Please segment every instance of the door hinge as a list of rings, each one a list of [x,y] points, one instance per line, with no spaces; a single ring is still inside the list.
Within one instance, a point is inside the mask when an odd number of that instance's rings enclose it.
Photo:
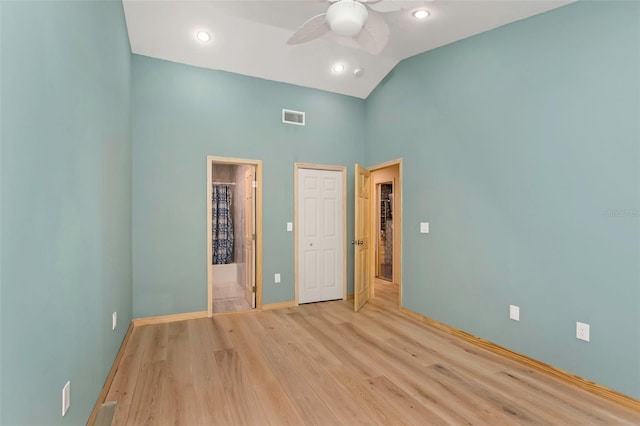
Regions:
[[[254,234],[256,233],[252,234],[252,240],[255,241],[256,239],[256,234]]]
[[[253,188],[257,188],[258,184],[257,181],[253,180],[255,181],[252,181],[252,186]]]
[[[256,293],[256,288],[255,284],[252,288],[252,292],[255,293]]]

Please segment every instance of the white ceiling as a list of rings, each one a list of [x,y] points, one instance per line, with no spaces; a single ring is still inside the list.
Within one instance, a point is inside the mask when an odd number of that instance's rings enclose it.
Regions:
[[[367,97],[400,60],[472,36],[476,34],[568,4],[575,0],[491,0],[402,1],[407,8],[402,11],[385,15],[391,31],[389,42],[379,55],[371,55],[355,46],[353,40],[330,33],[306,44],[287,45],[286,41],[293,32],[308,19],[327,10],[329,3],[321,0],[233,0],[123,0],[128,32],[133,53],[191,65],[225,71],[363,98]],[[419,22],[410,13],[418,8],[427,9],[432,15]],[[201,29],[211,33],[213,39],[207,43],[199,42],[194,36]],[[332,71],[333,64],[341,62],[347,67],[343,73],[337,74]],[[365,69],[364,75],[355,78],[353,71],[357,66]]]

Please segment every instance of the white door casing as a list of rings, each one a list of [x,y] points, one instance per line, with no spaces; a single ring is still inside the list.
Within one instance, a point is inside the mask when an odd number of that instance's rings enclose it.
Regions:
[[[298,173],[297,215],[298,227],[298,303],[309,303],[343,298],[343,258],[344,254],[343,219],[343,175],[340,171],[299,168]]]

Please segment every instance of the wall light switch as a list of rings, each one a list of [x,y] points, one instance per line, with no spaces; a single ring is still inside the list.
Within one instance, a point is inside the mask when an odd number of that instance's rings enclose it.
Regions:
[[[510,305],[510,316],[509,316],[511,320],[519,321],[519,306],[514,305]]]
[[[427,222],[421,222],[420,225],[420,232],[423,233],[429,233],[429,223]]]
[[[117,312],[113,312],[112,317],[112,330],[116,330],[115,329],[117,325]]]
[[[277,273],[276,273],[274,277],[274,282],[276,283],[280,283],[281,281],[281,274]]]
[[[291,222],[287,222],[287,228],[286,228],[288,232],[292,232],[293,230],[293,223]]]

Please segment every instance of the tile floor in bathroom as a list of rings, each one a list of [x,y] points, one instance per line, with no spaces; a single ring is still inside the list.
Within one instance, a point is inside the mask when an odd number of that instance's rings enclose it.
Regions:
[[[244,297],[244,289],[236,282],[227,282],[223,283],[214,283],[213,290],[213,313],[232,312],[251,309]]]

